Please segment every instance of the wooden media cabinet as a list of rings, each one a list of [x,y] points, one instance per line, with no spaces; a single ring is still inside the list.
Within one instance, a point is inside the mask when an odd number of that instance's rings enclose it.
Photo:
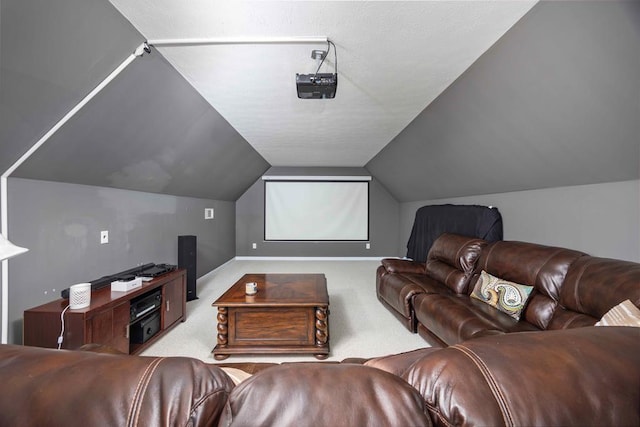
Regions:
[[[92,292],[90,306],[83,309],[67,310],[64,314],[64,333],[61,349],[76,349],[85,344],[93,343],[107,345],[125,353],[138,354],[177,324],[186,320],[186,270],[180,269],[162,275],[143,283],[142,287],[125,292],[112,292],[109,285],[101,289]],[[61,314],[70,302],[66,299],[60,299],[26,310],[24,314],[23,345],[53,348],[57,348],[62,325]],[[133,319],[131,302],[152,294],[158,291],[161,305],[140,317]],[[132,329],[146,327],[144,322],[154,321],[153,330],[149,329],[149,338],[141,343],[132,338]]]

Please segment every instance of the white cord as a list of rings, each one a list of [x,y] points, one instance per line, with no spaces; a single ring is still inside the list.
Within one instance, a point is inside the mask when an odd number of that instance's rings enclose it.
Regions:
[[[64,315],[66,311],[70,308],[70,305],[66,305],[68,306],[62,311],[60,318],[61,316],[61,331],[60,335],[57,340],[58,347],[56,348],[59,350],[61,349],[61,345],[62,345],[65,327],[64,322]]]

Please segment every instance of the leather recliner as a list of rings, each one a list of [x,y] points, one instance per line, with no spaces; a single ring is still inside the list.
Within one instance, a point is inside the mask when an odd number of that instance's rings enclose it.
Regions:
[[[445,233],[435,241],[429,253],[425,264],[405,259],[386,258],[381,261],[382,265],[378,267],[376,277],[376,291],[379,301],[386,307],[412,332],[416,332],[416,319],[414,311],[413,302],[415,296],[423,293],[447,294],[457,294],[466,292],[482,248],[486,246],[487,242],[481,239]]]

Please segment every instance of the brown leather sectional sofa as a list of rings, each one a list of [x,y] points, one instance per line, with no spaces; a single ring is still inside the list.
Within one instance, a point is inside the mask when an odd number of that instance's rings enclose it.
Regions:
[[[578,251],[523,242],[509,241],[486,242],[482,240],[451,234],[443,234],[434,243],[424,264],[402,259],[384,259],[378,269],[376,286],[378,299],[409,329],[417,332],[433,346],[444,347],[478,337],[516,332],[552,330],[592,326],[611,308],[628,298],[636,306],[640,306],[640,264],[625,261],[593,257]],[[520,319],[517,320],[470,296],[481,271],[511,282],[534,287]]]
[[[254,365],[255,375],[236,385],[221,367],[184,357],[149,357],[75,350],[59,350],[12,345],[0,345],[0,426],[14,427],[73,426],[91,427],[96,426],[167,426],[382,426],[431,426],[431,421],[422,397],[418,391],[401,378],[385,371],[357,363],[316,362],[276,365],[266,364],[266,370]]]
[[[350,359],[341,363],[323,362],[295,363],[253,368],[254,375],[235,386],[220,367],[187,358],[160,358],[0,345],[0,426],[336,426],[474,426],[640,426],[640,327],[585,327],[544,332],[525,332],[482,337],[446,348],[429,348],[367,360]]]
[[[640,426],[640,327],[592,326],[610,307],[627,298],[637,306],[640,301],[640,264],[591,257],[576,251],[517,242],[487,242],[448,234],[437,241],[423,265],[404,260],[384,260],[378,272],[378,296],[410,329],[414,329],[437,346],[367,360],[353,359],[335,362],[235,365],[254,375],[236,385],[224,368],[189,358],[160,358],[99,353],[101,346],[87,351],[56,350],[0,344],[0,427],[57,425],[170,426],[448,426],[460,425],[505,426]],[[535,287],[519,322],[468,296],[480,270]]]

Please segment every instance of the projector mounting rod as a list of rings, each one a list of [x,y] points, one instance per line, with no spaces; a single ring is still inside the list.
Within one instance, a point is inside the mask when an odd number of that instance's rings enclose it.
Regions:
[[[327,43],[329,37],[273,37],[269,38],[197,38],[175,39],[151,39],[147,41],[148,44],[156,47],[169,46],[192,45],[215,45],[238,44],[310,44]]]

